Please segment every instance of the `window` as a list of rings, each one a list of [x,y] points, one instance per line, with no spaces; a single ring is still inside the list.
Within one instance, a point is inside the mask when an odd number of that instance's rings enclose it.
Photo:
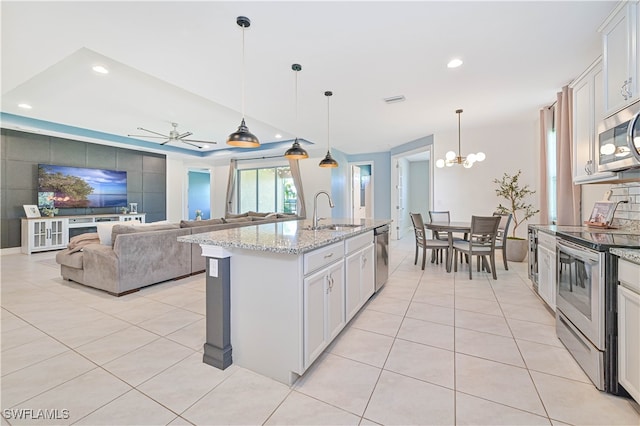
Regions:
[[[289,166],[278,167],[247,169],[237,170],[237,192],[238,212],[254,211],[259,212],[275,212],[292,213],[297,214],[297,193],[293,177]]]

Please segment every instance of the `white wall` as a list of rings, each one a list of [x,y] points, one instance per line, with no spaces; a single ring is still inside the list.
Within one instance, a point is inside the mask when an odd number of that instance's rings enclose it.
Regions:
[[[461,146],[463,156],[481,151],[486,154],[486,160],[467,169],[460,165],[442,168],[434,168],[434,203],[433,210],[450,210],[452,221],[469,221],[472,215],[492,215],[499,203],[506,201],[496,196],[494,179],[502,177],[503,173],[513,174],[522,169],[521,185],[529,184],[531,189],[537,190],[538,178],[538,158],[539,154],[537,134],[537,116],[531,116],[500,123],[498,122],[471,128],[462,125]],[[450,150],[457,151],[458,143],[457,128],[453,132],[436,134],[434,138],[434,159],[443,158],[446,152]],[[518,227],[517,236],[526,237],[528,223],[537,223],[537,215]],[[537,192],[529,201],[537,208],[539,204]]]

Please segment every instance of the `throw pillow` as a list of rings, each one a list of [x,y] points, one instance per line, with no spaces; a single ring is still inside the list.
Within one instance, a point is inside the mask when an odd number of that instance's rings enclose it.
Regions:
[[[79,251],[81,251],[84,246],[89,244],[93,244],[100,243],[99,235],[96,231],[96,233],[86,233],[75,236],[71,238],[67,247],[69,249],[69,253],[73,253]]]
[[[249,211],[248,213],[247,211],[247,215],[253,217],[265,217],[269,215],[271,213],[263,213],[259,212]]]
[[[113,226],[117,225],[121,222],[115,221],[110,222],[100,222],[96,224],[98,236],[99,236],[100,244],[111,246],[112,244],[112,230]]]

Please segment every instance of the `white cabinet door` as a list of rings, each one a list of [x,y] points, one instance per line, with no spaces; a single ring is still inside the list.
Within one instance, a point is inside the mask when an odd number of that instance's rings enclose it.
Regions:
[[[360,285],[361,263],[361,252],[357,251],[346,258],[345,263],[346,276],[345,289],[346,319],[348,321],[357,313],[361,306]]]
[[[618,380],[636,401],[640,403],[640,294],[634,292],[618,284]]]
[[[361,303],[363,304],[374,294],[375,288],[375,246],[373,244],[362,250],[362,262],[361,289]]]
[[[556,295],[555,283],[556,279],[556,256],[555,252],[541,245],[538,250],[539,268],[539,275],[538,292],[540,296],[555,313]]]
[[[605,83],[604,88],[605,114],[608,116],[638,99],[638,83],[637,46],[638,30],[637,26],[638,12],[638,1],[621,2],[602,29],[604,68]]]
[[[326,300],[326,315],[327,321],[326,338],[327,342],[331,342],[340,332],[344,327],[346,323],[345,318],[345,274],[343,262],[337,262],[334,266],[330,267],[327,273],[327,278],[328,290]]]
[[[304,278],[304,366],[305,370],[315,360],[344,327],[345,323],[345,291],[344,264],[341,260]]]
[[[592,98],[593,94],[592,75],[588,72],[573,88],[573,97],[574,109],[573,113],[574,141],[573,166],[573,181],[578,182],[588,178],[593,171],[592,167],[593,149],[593,138],[594,134],[593,123],[593,107]]]
[[[345,262],[346,268],[346,280],[345,284],[346,288],[345,294],[346,304],[346,320],[349,321],[359,310],[375,291],[375,253],[373,244],[369,244],[364,248],[354,253],[347,257]]]
[[[327,345],[327,341],[325,331],[326,327],[325,322],[326,294],[328,289],[327,276],[327,270],[321,270],[304,279],[304,363],[306,368],[317,358]]]

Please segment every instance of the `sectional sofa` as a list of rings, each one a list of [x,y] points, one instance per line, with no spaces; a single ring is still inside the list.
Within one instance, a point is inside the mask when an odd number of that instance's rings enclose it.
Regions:
[[[71,240],[68,248],[57,253],[56,260],[60,265],[62,278],[99,289],[118,296],[138,290],[143,287],[165,281],[179,278],[204,271],[205,261],[199,245],[178,242],[177,238],[181,236],[230,228],[299,219],[295,215],[281,214],[268,214],[248,212],[240,215],[230,215],[224,218],[198,221],[182,221],[178,223],[155,223],[140,225],[116,224],[109,227],[107,236],[99,227],[98,233],[81,235]]]

